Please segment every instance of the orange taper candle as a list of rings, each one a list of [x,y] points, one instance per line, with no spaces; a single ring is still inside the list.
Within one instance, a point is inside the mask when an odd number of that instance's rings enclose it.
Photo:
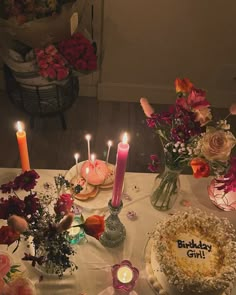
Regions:
[[[30,166],[29,159],[27,143],[26,133],[23,128],[23,124],[19,121],[17,123],[17,130],[16,134],[18,145],[20,157],[22,169],[23,172],[30,170]]]

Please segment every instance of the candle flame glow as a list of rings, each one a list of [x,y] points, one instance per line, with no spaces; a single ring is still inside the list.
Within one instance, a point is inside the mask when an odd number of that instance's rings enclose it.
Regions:
[[[75,153],[74,156],[74,157],[77,162],[80,156],[79,153]]]
[[[89,134],[88,133],[85,137],[86,140],[89,141],[91,140],[91,135]]]
[[[21,132],[24,131],[24,125],[21,121],[17,121],[16,125],[17,131]]]
[[[108,144],[109,147],[113,146],[111,145],[113,144],[111,140],[109,140],[107,144]]]
[[[87,176],[89,173],[89,167],[86,167],[85,170]]]
[[[122,142],[123,144],[127,144],[128,140],[128,136],[126,132],[125,132],[123,136]]]

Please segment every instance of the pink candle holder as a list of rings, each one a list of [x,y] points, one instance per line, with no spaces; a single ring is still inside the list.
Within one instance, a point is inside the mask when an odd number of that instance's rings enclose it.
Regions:
[[[125,292],[128,293],[132,291],[134,287],[139,276],[139,270],[136,268],[132,266],[131,262],[127,260],[123,260],[120,264],[116,264],[112,266],[112,271],[111,269],[113,280],[113,285],[114,289],[120,290]]]

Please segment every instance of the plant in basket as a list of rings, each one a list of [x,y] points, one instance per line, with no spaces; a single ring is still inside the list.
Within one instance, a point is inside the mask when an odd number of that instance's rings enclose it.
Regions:
[[[230,130],[230,126],[226,120],[229,115],[236,115],[236,104],[232,105],[228,116],[222,120],[214,121],[209,101],[206,98],[206,91],[196,88],[188,78],[182,79],[176,78],[175,85],[177,97],[175,103],[169,107],[167,111],[156,113],[146,98],[140,98],[141,105],[147,117],[147,124],[159,137],[163,146],[165,163],[164,171],[158,175],[151,197],[151,203],[156,209],[163,210],[167,210],[172,207],[179,192],[179,175],[185,167],[190,166],[193,172],[193,177],[198,178],[206,177],[213,175],[217,179],[217,183],[221,183],[219,189],[224,190],[224,196],[230,190],[236,192],[236,174],[231,171],[235,171],[235,159],[231,155],[231,151],[236,143],[236,139]],[[160,161],[157,155],[152,155],[149,169],[153,172],[159,171]]]
[[[70,73],[75,74],[78,72],[86,73],[90,73],[97,69],[97,58],[95,48],[91,42],[80,33],[75,33],[68,39],[62,41],[55,45],[50,45],[45,48],[37,48],[34,50],[35,52],[37,63],[39,70],[39,75],[51,81],[60,81],[66,79]]]
[[[38,1],[30,0],[16,0],[18,1],[10,0],[3,0],[1,3],[1,14],[0,16],[6,19],[14,18],[18,24],[22,24],[26,22],[34,19],[39,18],[50,16],[60,12],[63,5],[70,2],[74,2],[76,0],[36,0]]]
[[[79,226],[82,231],[98,239],[104,230],[104,216],[92,215],[85,220],[81,214],[79,224],[74,225],[74,201],[71,195],[66,193],[62,193],[55,196],[53,191],[51,196],[50,191],[40,192],[36,192],[34,189],[37,183],[39,176],[35,170],[31,170],[23,173],[15,178],[14,180],[0,186],[0,190],[7,196],[0,199],[0,218],[7,222],[0,229],[0,244],[10,245],[16,242],[16,246],[13,252],[16,251],[21,241],[27,241],[27,246],[35,251],[28,251],[22,259],[27,261],[31,261],[33,266],[42,267],[45,272],[57,274],[61,278],[66,270],[74,271],[79,267],[71,260],[71,256],[75,255],[76,251],[71,242],[73,238],[69,229]],[[19,197],[17,193],[23,191],[26,193],[26,197]]]

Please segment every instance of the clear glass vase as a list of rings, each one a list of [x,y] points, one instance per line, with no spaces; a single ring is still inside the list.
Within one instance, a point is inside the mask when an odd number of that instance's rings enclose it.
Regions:
[[[179,176],[182,170],[183,169],[170,169],[166,164],[165,166],[164,171],[157,175],[150,198],[152,206],[156,209],[161,211],[165,211],[171,209],[173,206],[178,196],[180,189],[180,183]]]

